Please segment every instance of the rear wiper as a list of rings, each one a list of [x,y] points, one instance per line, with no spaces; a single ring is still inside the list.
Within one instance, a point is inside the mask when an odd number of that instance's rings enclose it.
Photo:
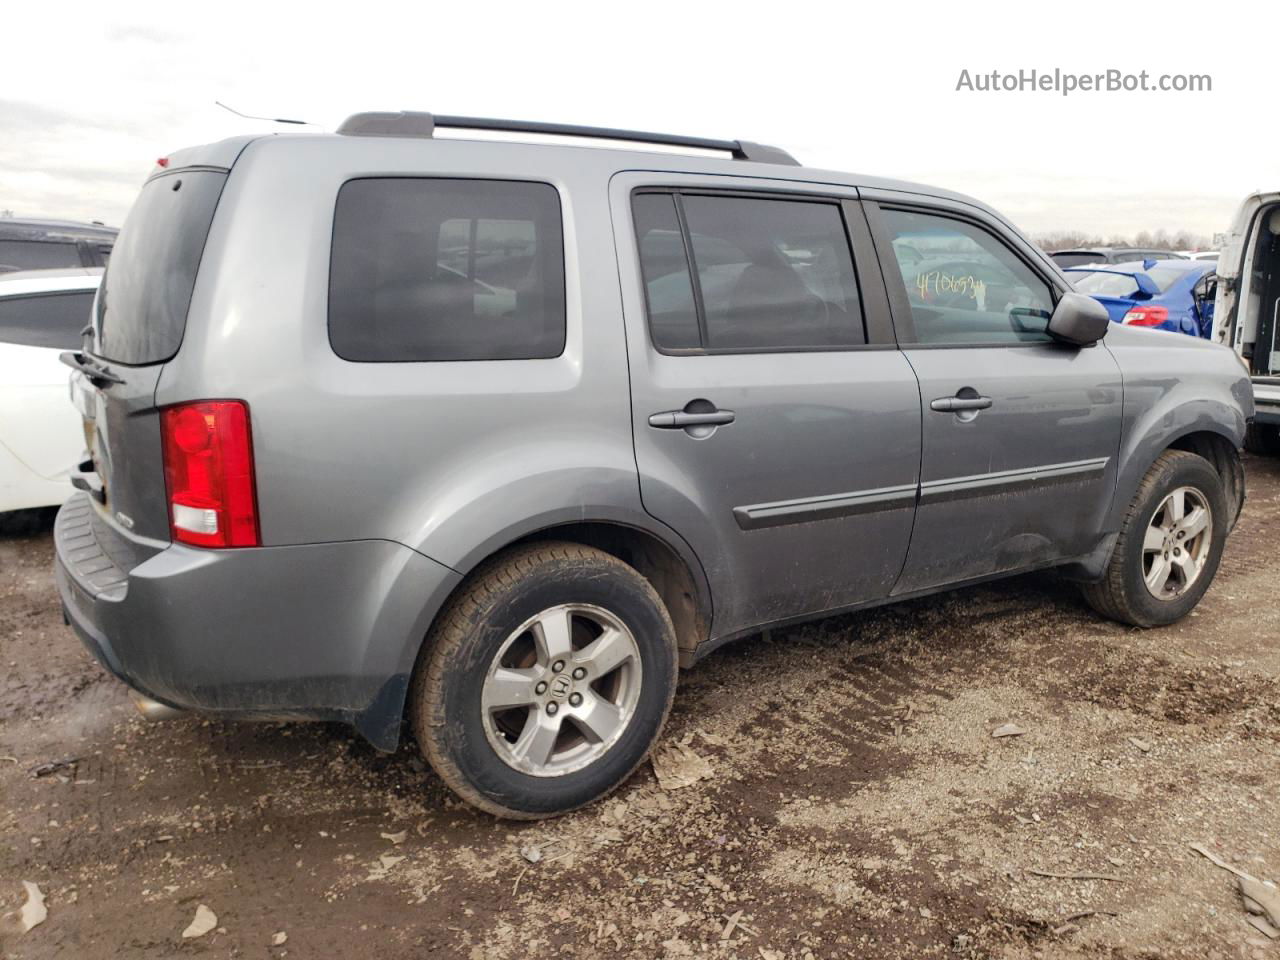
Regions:
[[[90,382],[99,387],[109,384],[116,384],[123,385],[126,381],[107,368],[95,362],[85,355],[76,351],[67,351],[60,354],[60,362],[86,375]]]

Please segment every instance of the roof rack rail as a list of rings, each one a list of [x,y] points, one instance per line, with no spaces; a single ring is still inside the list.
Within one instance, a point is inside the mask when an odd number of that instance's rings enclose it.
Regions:
[[[438,115],[424,112],[402,111],[357,113],[347,118],[336,131],[341,135],[352,136],[432,138],[435,127],[565,136],[638,142],[728,152],[737,160],[799,166],[798,161],[785,151],[775,147],[739,140],[722,140],[578,125],[471,117]]]

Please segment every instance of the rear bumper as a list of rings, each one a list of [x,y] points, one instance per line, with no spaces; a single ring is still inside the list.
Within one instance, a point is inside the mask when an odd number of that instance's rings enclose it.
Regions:
[[[400,544],[381,540],[227,550],[204,550],[131,538],[106,519],[87,496],[79,493],[63,506],[55,523],[56,581],[67,618],[88,648],[111,673],[145,696],[180,709],[261,717],[340,720],[354,724],[376,747],[395,749],[405,694],[419,647],[435,612],[460,578],[457,573]]]

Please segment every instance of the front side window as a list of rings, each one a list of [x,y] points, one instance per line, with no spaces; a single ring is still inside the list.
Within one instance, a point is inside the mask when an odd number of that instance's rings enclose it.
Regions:
[[[349,181],[340,190],[336,207],[330,270],[329,331],[334,352],[347,360],[368,362],[532,359],[558,356],[564,350],[566,322],[564,256],[559,196],[550,184],[507,181],[411,178],[373,178]]]
[[[840,205],[830,202],[674,192],[636,195],[633,205],[652,338],[658,349],[691,349],[712,352],[844,349],[866,343],[858,285]]]
[[[1002,344],[1049,341],[1047,326],[1055,304],[1050,286],[999,240],[985,230],[966,221],[912,211],[885,209],[881,212],[895,252],[906,244],[921,255],[919,260],[897,255],[897,262],[912,313],[916,341],[923,344]]]
[[[77,349],[81,344],[81,332],[90,321],[94,292],[91,290],[8,297],[0,298],[0,343],[66,350]]]

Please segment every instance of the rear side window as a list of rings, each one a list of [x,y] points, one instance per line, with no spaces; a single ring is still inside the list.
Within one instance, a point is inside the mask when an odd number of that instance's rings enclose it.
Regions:
[[[858,286],[840,204],[833,202],[674,192],[637,194],[632,200],[653,343],[661,350],[701,349],[710,352],[733,352],[844,349],[866,343]]]
[[[334,221],[329,290],[329,337],[335,353],[347,360],[368,362],[530,359],[556,357],[564,350],[566,321],[563,233],[558,192],[548,184],[510,181],[412,178],[372,178],[349,181],[339,190]]]
[[[98,303],[98,337],[96,353],[106,359],[125,364],[142,365],[170,360],[181,344],[200,259],[227,174],[214,171],[181,171],[152,179],[145,184],[114,244]]]
[[[65,267],[78,267],[82,265],[77,244],[70,242],[11,240],[0,240],[0,272]]]
[[[684,239],[679,223],[675,197],[670,194],[642,194],[634,196],[633,209],[652,341],[659,349],[671,351],[698,349],[701,344],[697,310]]]
[[[79,348],[81,342],[81,332],[90,320],[94,293],[90,291],[65,292],[0,298],[0,343],[68,350]]]

